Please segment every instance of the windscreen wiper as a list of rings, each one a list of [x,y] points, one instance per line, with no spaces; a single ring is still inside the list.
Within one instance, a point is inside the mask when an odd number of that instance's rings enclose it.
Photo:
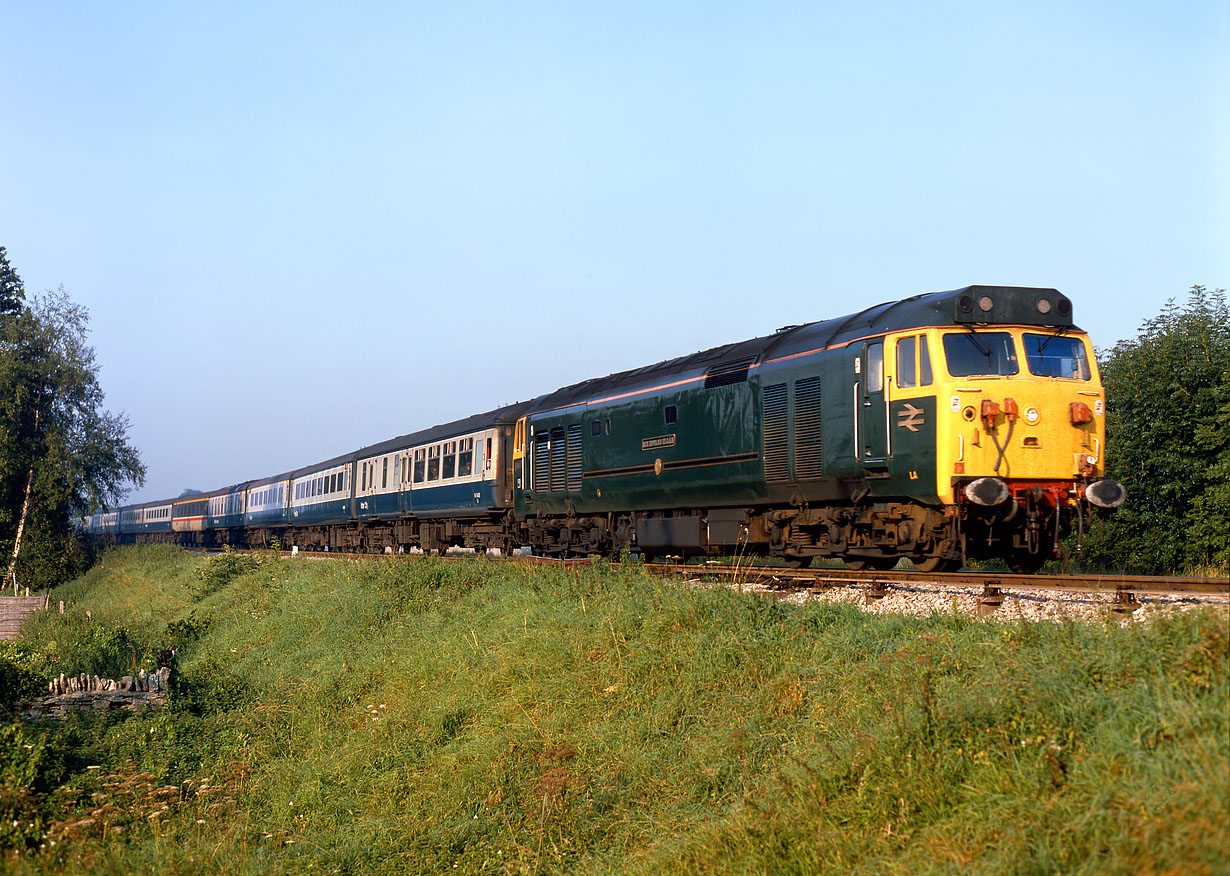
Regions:
[[[992,355],[990,349],[982,346],[976,338],[976,333],[972,326],[968,326],[969,335],[966,336],[970,341],[983,356],[989,359]]]

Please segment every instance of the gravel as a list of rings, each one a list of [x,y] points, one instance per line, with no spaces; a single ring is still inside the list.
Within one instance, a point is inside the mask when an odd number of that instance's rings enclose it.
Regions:
[[[763,593],[798,605],[809,600],[852,603],[870,614],[899,613],[920,616],[957,611],[973,616],[1005,621],[1051,621],[1074,620],[1096,623],[1108,618],[1136,623],[1149,621],[1163,615],[1189,611],[1214,605],[1230,608],[1230,596],[1174,596],[1154,595],[1140,596],[1139,608],[1132,612],[1114,612],[1115,596],[1105,594],[1086,594],[1060,590],[1003,591],[1003,603],[996,609],[981,605],[981,587],[912,582],[888,587],[886,596],[878,599],[869,597],[864,586],[846,585],[811,589],[777,588],[758,582],[736,582],[729,585],[745,592]]]

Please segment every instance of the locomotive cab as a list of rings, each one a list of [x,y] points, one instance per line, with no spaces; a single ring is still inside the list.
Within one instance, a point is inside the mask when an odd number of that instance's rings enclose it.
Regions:
[[[1052,290],[1012,290],[1012,294],[957,297],[958,313],[981,313],[987,320],[931,330],[928,340],[942,362],[937,382],[936,491],[943,503],[958,507],[966,556],[1003,556],[1014,570],[1032,572],[1062,551],[1061,538],[1075,524],[1079,529],[1093,508],[1114,508],[1125,499],[1122,486],[1104,477],[1105,399],[1088,335],[1071,325],[1071,305],[1063,296],[1045,294]],[[1007,311],[1004,321],[990,319],[997,310]]]

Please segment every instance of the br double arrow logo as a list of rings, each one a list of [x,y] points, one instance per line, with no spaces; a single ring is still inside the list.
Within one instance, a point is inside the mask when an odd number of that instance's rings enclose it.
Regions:
[[[925,425],[924,410],[914,406],[907,402],[898,412],[898,427],[907,429],[913,432],[919,432],[919,426]]]

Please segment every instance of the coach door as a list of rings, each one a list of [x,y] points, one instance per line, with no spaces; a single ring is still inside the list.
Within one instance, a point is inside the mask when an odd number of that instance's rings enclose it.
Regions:
[[[861,378],[856,395],[858,430],[858,447],[859,457],[862,462],[881,463],[888,457],[887,404],[885,391],[884,344],[882,338],[863,343],[855,371]]]

